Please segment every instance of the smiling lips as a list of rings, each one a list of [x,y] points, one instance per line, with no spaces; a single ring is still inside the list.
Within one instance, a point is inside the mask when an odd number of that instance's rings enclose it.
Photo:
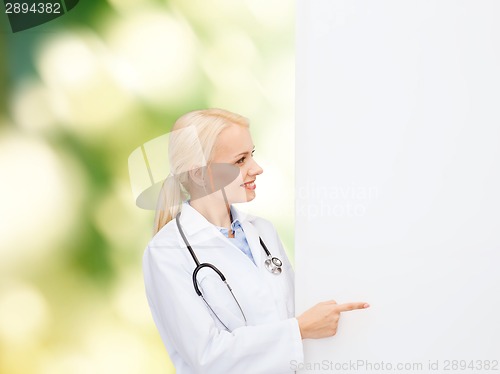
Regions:
[[[251,190],[255,190],[256,186],[254,182],[256,181],[254,180],[240,185],[246,189]]]

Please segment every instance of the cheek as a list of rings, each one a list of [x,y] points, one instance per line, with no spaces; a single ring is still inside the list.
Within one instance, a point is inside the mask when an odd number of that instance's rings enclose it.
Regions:
[[[238,187],[244,182],[244,178],[242,174],[242,173],[241,169],[238,175],[235,180],[231,183],[231,186]]]
[[[248,167],[246,166],[241,168],[240,169],[240,176],[244,182],[247,179],[248,175]]]
[[[239,201],[243,199],[246,195],[246,189],[240,186],[244,183],[244,180],[242,174],[240,173],[237,177],[226,189],[228,196],[231,195],[231,200],[235,201]]]

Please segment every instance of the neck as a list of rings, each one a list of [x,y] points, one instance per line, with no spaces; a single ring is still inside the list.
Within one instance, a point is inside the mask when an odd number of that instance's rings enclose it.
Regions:
[[[230,205],[223,200],[213,198],[210,196],[205,196],[205,197],[196,199],[192,201],[190,201],[190,205],[206,218],[209,222],[215,225],[220,227],[224,227],[230,229],[231,223]]]

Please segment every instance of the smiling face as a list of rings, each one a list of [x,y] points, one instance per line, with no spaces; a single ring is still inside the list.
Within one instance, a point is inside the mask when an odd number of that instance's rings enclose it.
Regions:
[[[230,164],[239,169],[239,176],[224,189],[229,203],[235,203],[251,201],[256,197],[256,186],[255,179],[264,171],[256,162],[253,157],[254,145],[248,128],[240,125],[232,125],[221,132],[218,136],[212,161],[213,163]]]

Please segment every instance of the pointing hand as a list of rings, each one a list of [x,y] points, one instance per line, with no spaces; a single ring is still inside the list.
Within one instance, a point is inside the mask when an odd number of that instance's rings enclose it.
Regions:
[[[307,310],[297,318],[302,338],[303,340],[308,338],[315,339],[329,337],[335,335],[337,331],[338,322],[340,317],[340,313],[360,309],[365,309],[369,307],[369,304],[362,302],[356,302],[340,304],[333,300],[319,303]]]

